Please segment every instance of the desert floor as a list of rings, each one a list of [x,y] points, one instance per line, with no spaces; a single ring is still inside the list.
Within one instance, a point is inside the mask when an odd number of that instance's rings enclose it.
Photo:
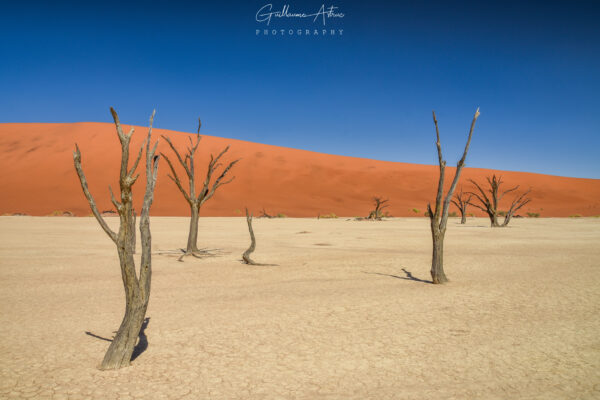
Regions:
[[[245,266],[239,258],[250,242],[244,218],[201,218],[200,245],[216,250],[214,257],[177,262],[175,255],[163,254],[186,243],[187,218],[152,218],[154,275],[146,331],[149,347],[125,370],[102,372],[96,369],[109,343],[90,334],[109,339],[120,323],[125,305],[116,249],[93,218],[41,217],[0,217],[0,394],[0,398],[77,399],[484,399],[600,399],[600,219],[516,219],[508,229],[490,229],[485,219],[472,219],[463,227],[451,218],[446,238],[445,268],[451,283],[441,286],[428,283],[431,245],[428,222],[425,218],[397,219],[381,222],[311,219],[254,219],[258,250],[252,256],[257,262],[274,263],[279,266]]]

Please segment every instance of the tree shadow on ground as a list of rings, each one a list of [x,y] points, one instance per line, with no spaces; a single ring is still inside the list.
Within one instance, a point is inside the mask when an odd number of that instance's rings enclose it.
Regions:
[[[145,331],[149,323],[150,317],[146,317],[141,327],[137,343],[134,349],[131,357],[131,361],[133,361],[143,353],[148,347],[148,341],[146,336]],[[85,331],[85,334],[100,340],[111,342],[114,340],[112,339],[106,338],[95,334],[89,331]]]
[[[363,271],[363,273],[370,274],[392,277],[393,278],[405,280],[409,280],[424,283],[430,284],[434,283],[430,280],[426,280],[415,277],[410,271],[408,271],[404,268],[402,268],[402,271],[407,275],[405,276],[400,276],[396,275],[388,274],[373,272],[369,272]]]
[[[177,257],[177,260],[183,262],[184,257],[191,256],[200,259],[213,257],[217,257],[229,254],[231,253],[226,251],[222,249],[207,249],[209,248],[199,249],[198,251],[187,253],[185,249],[180,248],[173,250],[160,250],[151,254],[156,255],[160,255],[173,256]]]
[[[464,228],[487,228],[491,226],[489,225],[474,225],[462,224],[459,222],[452,222],[452,225]]]

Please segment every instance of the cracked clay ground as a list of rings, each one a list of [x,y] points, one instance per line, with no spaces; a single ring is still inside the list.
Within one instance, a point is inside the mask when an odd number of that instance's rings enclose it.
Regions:
[[[87,333],[108,339],[118,327],[124,311],[123,291],[115,247],[92,218],[0,217],[0,399],[416,399],[599,399],[600,391],[600,219],[517,219],[506,229],[490,229],[485,219],[470,219],[465,227],[451,218],[446,238],[445,268],[451,283],[441,286],[428,284],[431,240],[426,218],[404,218],[381,222],[303,219],[254,220],[257,245],[254,260],[279,266],[253,267],[242,265],[239,260],[249,241],[245,218],[201,218],[200,246],[219,250],[215,257],[177,262],[175,255],[153,255],[154,271],[146,331],[148,347],[128,368],[104,373],[96,369],[109,343]],[[186,243],[187,218],[152,218],[153,253],[170,251]]]

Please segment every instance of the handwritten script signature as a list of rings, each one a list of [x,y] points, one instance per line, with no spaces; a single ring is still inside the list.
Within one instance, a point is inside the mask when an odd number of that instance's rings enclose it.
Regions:
[[[313,13],[295,12],[290,12],[290,8],[289,5],[284,5],[280,11],[273,11],[273,4],[266,4],[259,9],[256,14],[256,22],[266,22],[267,27],[269,25],[273,17],[278,18],[313,18],[313,23],[317,21],[317,19],[321,18],[324,26],[326,25],[326,21],[330,18],[344,18],[345,14],[337,10],[340,8],[332,5],[327,8],[322,4],[318,11]]]

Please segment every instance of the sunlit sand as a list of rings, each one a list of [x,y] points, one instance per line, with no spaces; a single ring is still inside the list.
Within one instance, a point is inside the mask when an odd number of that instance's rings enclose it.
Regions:
[[[241,263],[241,253],[250,245],[245,218],[201,218],[199,245],[212,251],[212,257],[179,261],[173,251],[186,243],[188,218],[152,217],[153,281],[145,335],[149,346],[125,370],[102,372],[96,369],[124,312],[124,299],[117,254],[112,243],[92,218],[0,217],[0,397],[50,399],[446,399],[587,399],[600,398],[600,245],[600,219],[514,219],[508,228],[491,229],[486,219],[469,219],[464,227],[451,217],[445,243],[445,270],[451,282],[445,285],[428,284],[432,241],[427,218],[405,218],[374,222],[339,219],[254,219],[257,247],[252,257],[255,261],[279,266],[249,266]],[[110,225],[117,226],[117,218],[108,218]]]

